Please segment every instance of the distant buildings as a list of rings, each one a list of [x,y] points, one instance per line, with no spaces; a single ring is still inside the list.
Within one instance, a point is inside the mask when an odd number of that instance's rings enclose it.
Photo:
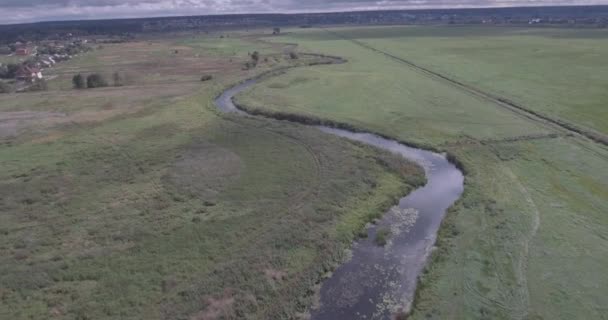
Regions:
[[[15,54],[19,56],[26,56],[30,55],[31,51],[26,47],[21,47],[16,49]]]
[[[32,67],[26,65],[22,65],[17,71],[15,75],[16,80],[28,82],[34,82],[34,81],[43,79],[42,71],[38,68]]]

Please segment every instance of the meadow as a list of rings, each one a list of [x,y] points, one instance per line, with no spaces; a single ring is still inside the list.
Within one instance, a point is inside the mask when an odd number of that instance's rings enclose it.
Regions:
[[[390,154],[333,137],[314,129],[284,122],[219,114],[212,101],[227,86],[273,68],[297,63],[284,56],[281,46],[260,43],[242,35],[222,39],[219,34],[181,35],[105,45],[49,70],[49,91],[0,95],[0,270],[0,319],[282,319],[302,316],[313,301],[313,286],[344,257],[345,251],[366,223],[382,214],[396,199],[424,181],[421,169]],[[130,80],[124,86],[79,90],[71,89],[72,75],[99,72],[109,78],[117,71]],[[246,51],[259,50],[263,56],[256,69],[244,70],[243,65],[249,58]],[[201,75],[213,75],[212,81],[200,82]]]
[[[608,32],[604,29],[587,29],[523,28],[519,27],[511,28],[490,27],[476,28],[459,26],[452,28],[433,27],[421,28],[368,28],[340,30],[340,36],[348,38],[355,37],[375,48],[415,62],[417,64],[500,97],[504,97],[521,104],[532,110],[608,135],[608,119],[605,115],[605,102],[608,98],[608,93],[604,89],[608,83],[608,67],[603,61],[608,52]]]
[[[328,119],[404,141],[448,152],[463,165],[467,175],[464,197],[450,211],[440,232],[437,248],[421,280],[412,315],[413,319],[603,319],[606,313],[608,280],[602,268],[608,263],[608,177],[608,151],[606,147],[543,119],[506,108],[495,100],[481,97],[379,52],[383,51],[492,94],[520,103],[533,110],[605,134],[607,118],[602,107],[608,100],[604,91],[606,67],[600,60],[608,45],[605,30],[457,27],[394,27],[310,29],[294,29],[273,41],[299,44],[299,50],[342,56],[349,60],[346,64],[298,69],[260,83],[237,99],[244,108],[268,114],[285,113]]]

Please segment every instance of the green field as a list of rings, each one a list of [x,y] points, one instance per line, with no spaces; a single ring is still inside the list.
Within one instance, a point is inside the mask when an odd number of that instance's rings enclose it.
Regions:
[[[490,27],[478,28],[456,27],[452,28],[432,27],[423,28],[411,27],[390,28],[362,28],[339,30],[340,36],[359,39],[375,48],[414,62],[450,77],[497,95],[508,98],[533,110],[608,134],[608,120],[605,114],[605,102],[608,98],[608,93],[604,89],[608,83],[608,67],[602,60],[608,53],[608,33],[605,29],[589,30],[561,29],[494,28]]]
[[[0,55],[0,64],[17,64],[23,62],[28,58],[26,57],[14,55]]]
[[[608,302],[608,278],[604,271],[608,261],[608,151],[605,147],[534,117],[514,112],[490,99],[485,99],[369,48],[381,50],[492,94],[512,100],[540,113],[605,133],[608,128],[604,105],[608,100],[605,89],[608,70],[602,59],[608,46],[605,30],[444,27],[376,27],[372,28],[295,29],[273,41],[298,43],[301,50],[342,56],[349,60],[348,64],[294,70],[259,84],[238,100],[247,108],[268,112],[293,113],[330,119],[403,140],[448,151],[462,162],[467,172],[465,194],[446,219],[432,262],[423,277],[412,317],[418,319],[604,319]]]
[[[248,55],[239,51],[260,48],[261,43],[244,38],[228,42],[199,35],[110,45],[56,66],[47,92],[0,95],[0,268],[0,319],[282,319],[295,317],[312,304],[312,286],[339,261],[364,224],[380,214],[424,178],[419,168],[386,153],[324,134],[317,130],[287,123],[219,114],[212,101],[225,87],[268,69],[293,63],[281,55],[280,46],[265,44],[273,53],[268,62],[263,61],[253,71],[241,69]],[[128,86],[81,90],[71,90],[71,77],[77,73],[101,72],[108,77],[117,70],[131,77]],[[214,81],[199,82],[202,74],[214,74]],[[240,54],[224,56],[212,47]]]

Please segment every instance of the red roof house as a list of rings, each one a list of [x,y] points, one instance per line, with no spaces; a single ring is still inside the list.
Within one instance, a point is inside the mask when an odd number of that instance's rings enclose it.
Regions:
[[[30,50],[26,47],[22,47],[20,48],[19,48],[15,51],[16,55],[22,56],[26,56],[30,54]]]

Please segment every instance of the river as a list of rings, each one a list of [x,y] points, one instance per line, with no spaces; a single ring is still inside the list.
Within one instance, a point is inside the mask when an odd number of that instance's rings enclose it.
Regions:
[[[367,228],[368,237],[354,243],[349,259],[339,266],[330,277],[323,282],[321,287],[319,307],[311,311],[312,320],[367,319],[391,319],[396,312],[409,310],[415,293],[418,276],[422,271],[434,245],[441,222],[448,208],[458,200],[464,190],[464,176],[456,166],[448,161],[444,155],[410,147],[393,140],[388,139],[369,133],[362,133],[321,126],[314,126],[321,131],[355,141],[361,142],[399,155],[423,167],[427,178],[427,184],[400,199],[399,204],[389,210],[378,223]],[[233,102],[234,96],[256,84],[258,79],[248,80],[225,91],[215,102],[220,111],[246,115],[247,113],[237,108]],[[374,240],[378,230],[390,230],[391,235],[386,245],[382,246],[377,245]]]

